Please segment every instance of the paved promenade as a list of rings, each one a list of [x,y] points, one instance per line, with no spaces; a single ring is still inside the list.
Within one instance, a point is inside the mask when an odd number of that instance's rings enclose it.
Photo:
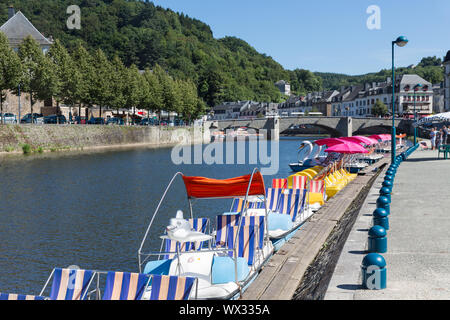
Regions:
[[[405,161],[400,166],[395,178],[391,207],[391,213],[389,217],[390,229],[388,233],[388,252],[383,254],[387,264],[387,288],[383,290],[363,290],[361,286],[361,262],[366,253],[368,236],[367,231],[372,225],[372,213],[375,209],[380,187],[384,177],[384,172],[378,177],[368,195],[344,247],[324,299],[367,300],[389,300],[412,299],[424,300],[435,299],[450,299],[450,160],[437,160],[437,151],[422,151],[418,149]]]

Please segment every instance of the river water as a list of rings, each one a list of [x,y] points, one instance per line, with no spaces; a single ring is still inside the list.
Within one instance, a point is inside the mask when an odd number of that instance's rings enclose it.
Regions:
[[[180,171],[187,175],[191,175],[222,179],[251,173],[253,167],[265,167],[261,164],[251,164],[185,164],[175,165],[172,160],[172,148],[138,148],[93,152],[46,153],[38,155],[5,157],[0,159],[0,292],[28,294],[39,294],[53,268],[75,265],[87,269],[137,272],[138,268],[137,252],[150,220],[167,185],[175,173]],[[158,250],[161,243],[159,236],[178,209],[183,210],[188,218],[188,204],[182,179],[178,177],[162,205],[145,246],[145,250]],[[292,174],[288,164],[297,160],[297,150],[302,140],[311,140],[315,138],[281,138],[278,145],[279,153],[279,168],[278,173],[264,176],[266,185],[270,186],[272,177],[285,177]],[[198,200],[193,204],[194,216],[199,217],[213,217],[229,210],[231,204],[229,200]],[[249,145],[247,141],[245,150],[248,159]],[[234,153],[235,159],[240,154],[236,147]],[[225,155],[227,148],[223,144]]]

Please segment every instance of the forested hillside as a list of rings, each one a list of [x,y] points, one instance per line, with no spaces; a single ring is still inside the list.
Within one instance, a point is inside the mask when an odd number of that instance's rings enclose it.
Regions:
[[[80,44],[94,54],[100,48],[111,62],[117,55],[127,68],[135,65],[141,70],[154,68],[158,65],[176,79],[192,81],[196,87],[200,98],[210,106],[226,101],[249,100],[278,102],[282,98],[274,83],[279,80],[287,80],[291,85],[291,89],[294,94],[305,94],[312,91],[338,89],[343,85],[360,84],[364,82],[385,81],[390,75],[390,70],[358,76],[327,73],[315,73],[303,69],[287,70],[269,56],[258,52],[245,41],[231,36],[219,39],[214,38],[210,27],[197,19],[154,5],[151,1],[125,0],[6,0],[0,2],[0,24],[7,20],[8,5],[13,4],[16,10],[21,10],[43,35],[58,39],[69,52],[73,52]],[[416,73],[434,83],[442,81],[442,70],[436,58],[426,58],[414,69],[400,68],[397,74]],[[65,24],[70,15],[66,12],[69,5],[78,5],[81,9],[81,30],[69,30]]]
[[[343,86],[357,85],[359,84],[375,82],[385,82],[387,77],[392,77],[392,69],[385,69],[375,73],[371,73],[363,75],[358,75],[354,76],[342,74],[330,73],[323,73],[317,72],[314,74],[322,79],[323,88],[327,90],[334,89],[338,90]],[[444,74],[442,64],[442,59],[437,57],[427,57],[422,59],[418,65],[413,67],[402,67],[396,69],[396,75],[411,74],[416,74],[433,84],[442,83]]]
[[[297,93],[320,89],[320,79],[312,73],[305,70],[288,71],[270,57],[259,53],[243,40],[232,37],[215,39],[209,26],[199,20],[156,6],[152,2],[116,0],[12,0],[3,2],[0,6],[0,21],[7,21],[7,6],[12,3],[16,10],[21,10],[43,34],[59,40],[71,52],[79,42],[93,53],[95,49],[102,49],[110,60],[116,55],[121,59],[126,66],[137,65],[139,69],[152,68],[157,64],[178,79],[191,79],[197,86],[199,95],[207,104],[211,106],[223,101],[245,100],[270,101],[279,101],[280,95],[274,84],[278,80],[284,79],[291,82],[293,91]],[[81,8],[81,30],[68,30],[66,23],[69,16],[66,12],[68,6],[76,4]]]

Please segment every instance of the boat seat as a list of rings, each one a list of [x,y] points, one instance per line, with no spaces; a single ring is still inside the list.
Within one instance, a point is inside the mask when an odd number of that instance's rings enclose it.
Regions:
[[[292,220],[289,215],[271,212],[268,215],[268,223],[269,231],[278,230],[278,229],[285,230],[289,230],[293,227],[293,223]]]
[[[144,269],[144,274],[150,274],[165,275],[169,275],[170,266],[172,261],[172,259],[161,259],[163,260],[148,261]]]
[[[236,280],[235,273],[235,260],[228,256],[215,256],[213,260],[211,275],[212,284],[221,284],[230,282],[234,282]],[[238,257],[237,260],[237,269],[238,281],[243,281],[248,275],[250,271],[246,258]]]

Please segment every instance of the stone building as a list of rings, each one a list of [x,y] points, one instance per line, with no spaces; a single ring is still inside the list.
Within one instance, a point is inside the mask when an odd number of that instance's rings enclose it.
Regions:
[[[277,82],[276,81],[275,85],[283,95],[290,96],[291,94],[291,87],[289,83],[284,80],[281,80]]]
[[[25,16],[22,12],[18,11],[17,14],[12,6],[8,8],[8,19],[4,24],[0,26],[0,32],[3,32],[7,37],[12,48],[17,51],[19,46],[27,36],[32,36],[40,45],[44,53],[48,51],[52,44],[52,40],[41,34]],[[7,92],[6,99],[3,105],[3,113],[13,113],[18,117],[22,117],[26,114],[31,112],[30,100],[28,94],[22,93],[20,97],[12,92]],[[51,107],[54,101],[50,100],[48,101],[37,101],[33,106],[33,113],[41,113],[41,107]],[[19,104],[19,99],[20,101],[20,107]]]
[[[445,70],[444,77],[444,105],[445,111],[450,111],[450,49],[447,53],[443,63],[444,65]]]

